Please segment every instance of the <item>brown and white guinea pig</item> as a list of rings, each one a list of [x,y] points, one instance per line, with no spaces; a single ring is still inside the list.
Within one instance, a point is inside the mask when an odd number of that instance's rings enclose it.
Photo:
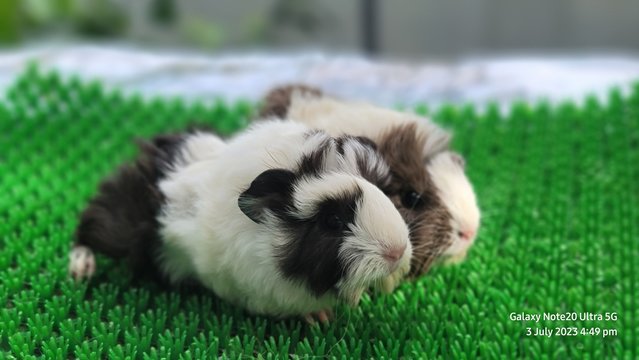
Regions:
[[[266,97],[259,117],[266,118],[275,116],[303,123],[313,128],[321,129],[334,136],[348,134],[367,137],[373,140],[381,154],[391,168],[392,180],[389,186],[383,189],[409,224],[413,246],[413,256],[410,275],[416,276],[427,272],[435,260],[442,259],[448,262],[456,262],[464,259],[476,236],[480,223],[480,213],[472,187],[465,174],[463,157],[448,150],[451,134],[428,119],[414,114],[381,108],[366,103],[346,101],[323,95],[321,90],[303,85],[291,85],[273,89]],[[399,274],[395,274],[394,279],[399,280]]]
[[[367,145],[365,140],[350,136],[334,138],[322,131],[312,130],[301,123],[270,121],[258,124],[225,143],[212,134],[199,133],[157,137],[142,146],[142,153],[135,164],[124,166],[115,176],[101,185],[99,192],[82,215],[70,257],[70,272],[76,278],[90,277],[95,270],[94,250],[126,260],[138,271],[157,272],[173,283],[193,278],[222,298],[256,313],[276,316],[313,315],[324,321],[337,300],[357,305],[362,292],[400,269],[409,270],[412,249],[408,227],[392,203],[379,188],[361,177],[376,178],[381,184],[388,180],[389,170],[382,158]]]

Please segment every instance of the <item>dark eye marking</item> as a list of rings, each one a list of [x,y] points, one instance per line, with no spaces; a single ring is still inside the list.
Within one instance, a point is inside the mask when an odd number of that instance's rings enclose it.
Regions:
[[[320,204],[318,213],[317,214],[317,219],[320,229],[333,234],[343,234],[348,228],[349,224],[354,221],[355,213],[355,208],[354,203],[340,201],[333,199],[327,199]]]
[[[423,208],[425,204],[424,200],[421,194],[417,193],[415,190],[409,189],[401,193],[401,202],[403,206],[409,209],[414,210],[418,210]]]
[[[330,230],[335,231],[342,231],[345,227],[346,226],[340,216],[336,214],[333,214],[328,216],[324,218],[324,226]]]

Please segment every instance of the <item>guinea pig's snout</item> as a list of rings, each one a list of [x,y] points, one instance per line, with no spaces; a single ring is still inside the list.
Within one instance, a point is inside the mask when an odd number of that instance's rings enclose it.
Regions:
[[[407,246],[405,243],[404,245],[391,247],[385,249],[382,255],[385,260],[393,267],[393,271],[398,265],[400,260],[403,256],[406,250]]]

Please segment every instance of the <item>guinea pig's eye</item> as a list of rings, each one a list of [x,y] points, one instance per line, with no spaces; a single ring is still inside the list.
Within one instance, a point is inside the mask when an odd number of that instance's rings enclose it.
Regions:
[[[334,214],[333,215],[329,215],[325,218],[324,223],[325,226],[330,229],[333,230],[339,231],[344,229],[345,225],[341,218],[338,215]]]
[[[409,190],[405,192],[404,192],[401,199],[402,203],[403,206],[410,209],[417,209],[421,208],[424,204],[421,194],[420,194],[413,190]]]

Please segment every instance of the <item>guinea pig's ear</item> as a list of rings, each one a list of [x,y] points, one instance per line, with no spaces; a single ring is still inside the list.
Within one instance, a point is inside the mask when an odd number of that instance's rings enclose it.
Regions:
[[[450,143],[452,139],[452,133],[431,122],[421,124],[422,128],[420,129],[424,135],[425,142],[424,143],[424,147],[422,151],[423,158],[428,158],[438,153],[445,151],[450,147]]]
[[[248,189],[241,193],[238,200],[238,205],[241,211],[252,220],[257,223],[261,223],[265,220],[266,209],[276,213],[285,209],[290,197],[293,187],[293,183],[296,177],[294,173],[288,170],[282,169],[271,169],[263,172],[252,181]]]
[[[459,154],[454,152],[450,152],[451,159],[452,159],[454,163],[458,165],[463,169],[465,169],[465,160],[462,155]]]

